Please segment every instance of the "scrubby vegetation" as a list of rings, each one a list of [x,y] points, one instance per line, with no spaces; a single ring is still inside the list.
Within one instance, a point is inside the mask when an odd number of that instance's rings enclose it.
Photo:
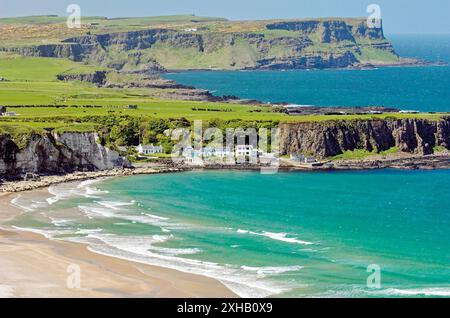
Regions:
[[[384,156],[395,154],[399,152],[399,150],[397,147],[393,147],[389,149],[381,152],[373,151],[371,152],[365,149],[356,149],[352,151],[346,151],[339,155],[329,158],[332,160],[358,160],[377,155]]]

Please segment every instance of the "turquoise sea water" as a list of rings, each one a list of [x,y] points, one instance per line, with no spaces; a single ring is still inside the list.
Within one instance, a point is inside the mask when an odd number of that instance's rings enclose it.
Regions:
[[[243,98],[255,99],[267,102],[287,102],[295,104],[326,106],[380,106],[395,107],[406,110],[434,111],[450,111],[450,66],[441,66],[439,67],[407,67],[385,68],[370,70],[326,70],[304,71],[251,71],[245,72],[233,71],[215,72],[204,71],[167,74],[166,77],[181,83],[209,90],[218,95],[233,95]],[[392,36],[391,40],[400,56],[421,58],[431,61],[441,61],[450,62],[450,36],[430,36],[426,37],[408,36]]]
[[[419,297],[450,296],[450,171],[412,171],[383,170],[352,172],[283,172],[273,175],[239,171],[203,171],[175,174],[128,177],[53,186],[47,198],[24,192],[12,201],[26,212],[11,225],[41,233],[49,237],[87,243],[90,249],[100,253],[204,275],[218,279],[241,296],[338,297]],[[238,95],[242,91],[252,98],[279,100],[284,96],[297,103],[347,104],[347,99],[357,105],[364,105],[368,100],[399,103],[412,101],[429,109],[448,110],[449,68],[393,68],[367,71],[267,72],[205,73],[193,74],[195,80],[204,80],[206,88],[216,84],[221,93]],[[406,55],[442,59],[450,57],[448,42],[429,37],[418,43],[403,37],[395,40]],[[381,287],[377,288],[367,287],[368,268],[371,264],[381,268]],[[284,84],[268,85],[267,78],[277,77]],[[300,90],[292,90],[289,82],[295,83]],[[237,75],[242,81],[236,85]],[[311,98],[305,102],[300,96]],[[305,79],[300,86],[298,78]]]
[[[25,194],[14,200],[14,204],[29,210],[13,224],[19,227],[36,230],[50,237],[88,243],[94,251],[106,254],[209,276],[220,280],[241,296],[288,296],[363,297],[450,296],[450,171],[406,171],[384,170],[367,172],[352,172],[302,173],[284,172],[273,175],[264,175],[257,172],[227,171],[203,171],[175,174],[140,176],[51,187],[48,200],[37,199]],[[367,267],[373,263],[381,268],[381,289],[367,288]]]

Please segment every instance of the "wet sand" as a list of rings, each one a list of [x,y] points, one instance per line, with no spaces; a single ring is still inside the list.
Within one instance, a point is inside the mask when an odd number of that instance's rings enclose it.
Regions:
[[[9,203],[18,194],[0,194],[0,297],[99,297],[103,298],[120,297],[148,297],[178,298],[185,297],[191,298],[198,297],[238,297],[218,281],[205,277],[181,272],[169,269],[132,262],[98,254],[89,251],[86,246],[82,244],[50,240],[38,234],[16,230],[4,224],[22,212]],[[79,276],[80,288],[75,285]]]

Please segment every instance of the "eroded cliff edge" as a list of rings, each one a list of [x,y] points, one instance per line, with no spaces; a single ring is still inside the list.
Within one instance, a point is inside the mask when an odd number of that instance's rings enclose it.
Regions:
[[[281,21],[239,21],[226,23],[222,25],[199,24],[192,28],[162,28],[102,34],[90,34],[66,39],[58,43],[2,49],[30,56],[67,58],[77,61],[83,61],[126,72],[160,73],[166,70],[193,69],[313,69],[359,67],[374,65],[388,65],[415,62],[401,59],[383,33],[383,28],[369,28],[365,19],[352,19],[334,18]]]
[[[21,148],[7,135],[0,136],[0,177],[6,179],[14,179],[25,173],[30,172],[44,174],[64,174],[79,171],[96,171],[127,167],[131,166],[128,160],[121,157],[118,153],[107,148],[98,143],[98,136],[94,133],[49,133],[41,135],[39,134],[34,134],[29,137],[25,146]]]
[[[313,155],[319,158],[323,158],[335,156],[347,151],[351,151],[359,149],[378,153],[396,147],[402,152],[421,155],[429,155],[434,153],[434,149],[439,146],[450,150],[450,117],[445,117],[440,120],[410,119],[399,119],[334,121],[291,123],[284,123],[280,125],[281,131],[281,154],[288,154],[300,153]]]

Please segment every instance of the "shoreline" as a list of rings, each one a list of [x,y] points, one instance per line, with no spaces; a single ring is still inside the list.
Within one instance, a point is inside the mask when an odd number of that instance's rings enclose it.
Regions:
[[[424,67],[445,66],[449,66],[449,64],[445,62],[439,61],[428,61],[415,58],[402,58],[402,60],[398,62],[386,62],[388,63],[381,62],[363,63],[356,65],[352,65],[345,67],[312,68],[299,68],[297,69],[293,68],[279,69],[257,68],[229,69],[216,68],[212,69],[211,68],[183,69],[169,69],[165,72],[161,73],[162,75],[167,74],[171,74],[187,72],[244,72],[259,71],[263,72],[268,71],[281,71],[285,72],[294,71],[312,71],[335,70],[359,70],[379,68],[402,67]]]
[[[384,157],[370,157],[362,159],[346,160],[330,160],[313,164],[303,164],[280,158],[280,165],[277,169],[280,171],[304,171],[309,172],[332,171],[354,171],[390,169],[409,170],[427,170],[450,169],[450,153],[440,153],[426,156],[420,155],[402,154],[392,155]],[[119,177],[139,175],[146,175],[168,173],[177,173],[195,170],[222,170],[253,171],[264,170],[264,168],[270,168],[270,166],[245,164],[239,165],[212,164],[204,166],[187,165],[176,167],[172,167],[167,165],[151,166],[144,165],[133,169],[118,169],[90,172],[78,172],[61,175],[55,175],[41,176],[41,180],[37,181],[10,181],[0,184],[0,195],[5,194],[36,190],[59,184],[77,181],[83,181],[109,177]]]
[[[239,297],[219,281],[206,276],[193,274],[173,269],[146,264],[90,250],[86,244],[49,239],[42,234],[8,227],[4,224],[24,212],[10,204],[15,192],[0,193],[0,258],[5,265],[0,269],[0,297],[148,297],[186,298],[197,297]],[[62,176],[49,176],[38,182],[23,181],[17,183],[16,192],[26,191],[42,196],[48,193],[49,185],[109,177],[116,177],[146,174],[173,173],[186,171],[209,170],[258,170],[262,167],[250,166],[229,166],[177,168],[161,167],[142,167],[134,169],[119,169],[96,172],[85,172]],[[445,161],[446,168],[450,168],[450,153],[429,156],[409,155],[398,158],[367,158],[363,160],[350,160],[336,161],[340,168],[282,166],[279,171],[296,172],[344,171],[368,170],[392,168],[413,170],[418,169],[427,170],[426,167],[421,167],[419,163],[425,161],[429,169],[440,169],[440,167],[432,167],[435,163]],[[82,289],[73,290],[66,287],[67,267],[71,264],[78,264],[82,271]],[[51,268],[51,272],[42,274],[42,268]],[[395,167],[400,161],[404,165]],[[360,168],[364,162],[366,167]]]
[[[22,212],[10,204],[13,193],[2,193],[0,197],[0,256],[2,263],[0,270],[0,297],[55,297],[59,298],[74,297],[92,297],[101,298],[134,297],[194,298],[199,297],[212,298],[233,297],[239,297],[219,281],[208,277],[122,259],[90,251],[87,246],[83,244],[49,239],[40,234],[14,229],[4,225]],[[81,288],[69,288],[67,283],[73,273],[70,268],[79,268]],[[43,195],[45,190],[32,190]]]
[[[175,168],[166,166],[168,167],[140,167],[132,169],[123,168],[123,169],[116,168],[116,169],[88,172],[77,172],[60,175],[42,175],[40,181],[25,181],[21,180],[13,181],[8,181],[3,184],[0,183],[0,193],[11,193],[27,191],[45,188],[53,185],[77,181],[84,181],[108,177],[129,176],[146,174],[175,173],[188,170],[185,168]]]

